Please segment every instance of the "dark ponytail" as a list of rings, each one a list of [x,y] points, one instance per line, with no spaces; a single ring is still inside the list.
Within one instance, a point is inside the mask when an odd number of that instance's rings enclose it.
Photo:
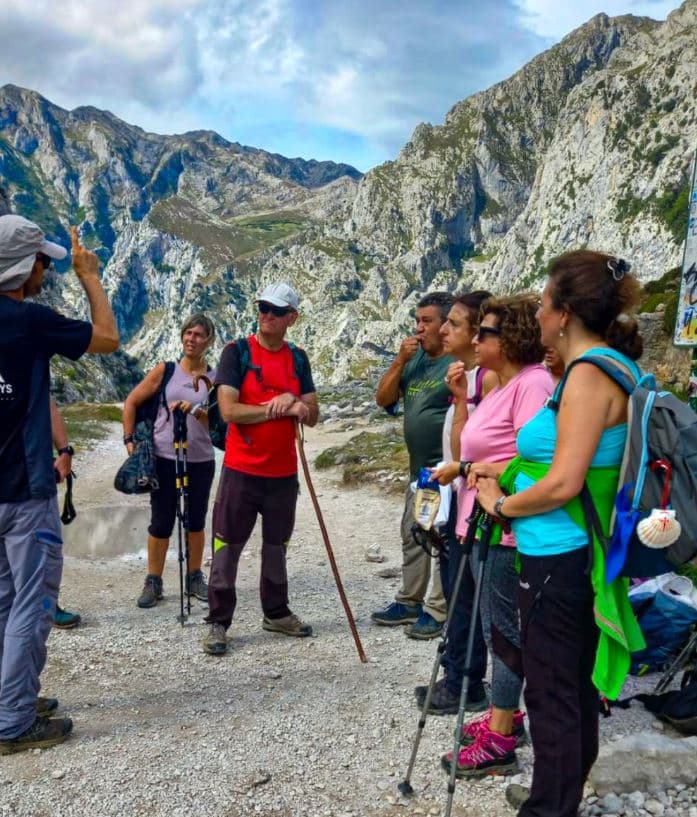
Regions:
[[[643,345],[636,321],[629,317],[640,300],[641,289],[636,277],[630,274],[630,265],[622,259],[604,253],[588,250],[579,250],[565,253],[552,261],[549,268],[552,302],[555,309],[566,308],[578,318],[587,330],[599,336],[613,348],[636,360],[641,356]]]

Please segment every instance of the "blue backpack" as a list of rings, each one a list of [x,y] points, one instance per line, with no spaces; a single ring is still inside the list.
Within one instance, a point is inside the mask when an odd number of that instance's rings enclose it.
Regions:
[[[218,407],[217,396],[218,383],[210,392],[208,402],[208,419],[209,433],[212,444],[217,448],[224,451],[228,425],[222,418]],[[261,380],[261,367],[252,363],[249,343],[247,337],[242,337],[232,342],[238,347],[241,381],[245,377],[248,371],[253,371],[257,379]],[[291,342],[287,342],[293,357],[295,375],[301,382],[305,367],[305,357],[301,350]]]
[[[573,362],[567,369],[557,391],[559,395],[572,367],[582,361],[592,363],[621,386],[628,393],[628,430],[620,473],[615,508],[609,537],[604,536],[588,490],[585,486],[581,496],[589,523],[604,546],[606,557],[606,576],[608,583],[620,575],[632,577],[651,577],[671,571],[692,559],[697,553],[697,414],[668,391],[657,391],[655,376],[646,373],[636,384],[625,370],[615,365],[606,357],[589,355]],[[673,510],[680,528],[668,522],[656,510]]]

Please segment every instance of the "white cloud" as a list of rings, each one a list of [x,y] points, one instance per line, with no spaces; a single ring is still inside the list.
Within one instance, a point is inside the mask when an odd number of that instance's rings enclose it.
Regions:
[[[336,146],[335,160],[359,161],[344,149],[375,161],[394,156],[419,121],[439,122],[455,102],[509,75],[546,46],[600,10],[555,0],[491,0],[487,5],[473,0],[310,0],[114,0],[87,3],[82,0],[65,0],[59,7],[47,0],[25,0],[11,9],[6,2],[0,10],[0,80],[33,88],[64,107],[88,104],[109,109],[126,120],[159,132],[209,128],[220,131],[224,137],[288,153],[326,158]],[[608,11],[665,14],[665,3],[642,0],[627,8],[618,0],[609,0]]]

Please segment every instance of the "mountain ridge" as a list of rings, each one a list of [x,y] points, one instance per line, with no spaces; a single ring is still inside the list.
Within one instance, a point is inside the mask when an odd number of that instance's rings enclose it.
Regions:
[[[454,104],[440,125],[419,124],[396,158],[362,174],[346,165],[291,159],[234,143],[208,130],[168,136],[151,135],[87,105],[63,114],[37,94],[13,86],[0,88],[0,175],[8,181],[15,209],[35,219],[60,240],[70,220],[83,221],[82,236],[104,261],[104,283],[113,303],[127,350],[146,366],[178,352],[178,324],[185,311],[209,310],[220,328],[220,343],[254,328],[254,294],[270,280],[287,279],[301,294],[301,315],[292,337],[307,348],[320,381],[337,382],[382,367],[411,323],[414,304],[424,290],[483,287],[502,292],[541,286],[546,261],[567,248],[590,245],[626,256],[644,281],[679,265],[690,163],[697,140],[697,85],[692,54],[697,37],[697,0],[687,0],[663,22],[640,17],[596,15],[507,79]],[[80,303],[76,283],[66,276],[56,295],[73,309]]]

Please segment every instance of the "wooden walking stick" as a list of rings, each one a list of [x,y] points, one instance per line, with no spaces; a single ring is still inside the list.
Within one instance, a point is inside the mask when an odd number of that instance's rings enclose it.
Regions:
[[[367,663],[368,659],[365,653],[358,633],[353,615],[347,600],[325,524],[311,478],[309,468],[304,450],[304,444],[300,425],[297,421],[295,425],[297,443],[306,483],[310,494],[322,535],[335,581],[348,621],[359,657],[363,663]]]

